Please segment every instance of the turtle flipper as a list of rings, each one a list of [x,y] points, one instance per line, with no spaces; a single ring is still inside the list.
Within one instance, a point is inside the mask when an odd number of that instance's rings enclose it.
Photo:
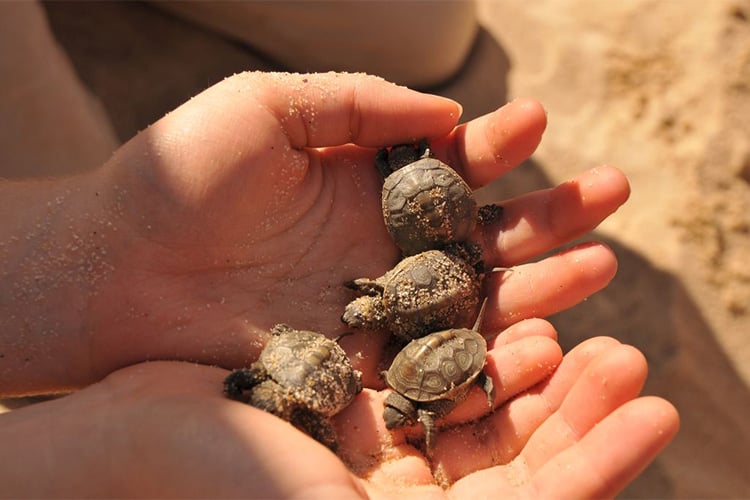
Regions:
[[[477,378],[476,383],[485,393],[487,397],[488,405],[492,410],[494,402],[495,396],[495,391],[493,379],[491,377],[487,376],[485,372],[480,372]]]
[[[418,419],[421,423],[424,429],[425,435],[425,453],[427,457],[432,456],[437,438],[437,431],[435,421],[435,416],[433,412],[422,409],[418,409]]]
[[[250,368],[238,369],[231,372],[224,380],[224,391],[229,398],[240,401],[248,402],[248,398],[245,393],[266,379],[267,375],[265,369],[258,363],[254,363]]]

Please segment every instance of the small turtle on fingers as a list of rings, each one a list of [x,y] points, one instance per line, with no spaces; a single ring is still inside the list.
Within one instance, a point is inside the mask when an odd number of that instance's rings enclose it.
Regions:
[[[341,320],[352,328],[378,329],[383,327],[400,340],[406,342],[429,333],[453,327],[469,326],[480,302],[481,276],[472,263],[477,261],[478,249],[472,252],[462,245],[456,245],[445,250],[431,250],[403,259],[392,269],[377,279],[359,278],[345,284],[364,295],[355,299],[347,305]]]
[[[494,387],[492,379],[484,373],[487,354],[487,343],[477,330],[483,314],[484,305],[475,324],[472,329],[454,328],[438,332],[413,340],[396,356],[389,369],[383,373],[386,383],[393,391],[385,400],[383,417],[388,430],[421,423],[424,429],[426,455],[431,456],[436,442],[436,429],[435,420],[448,414],[460,403],[465,400],[474,385],[478,385],[486,393],[488,405],[492,408],[494,397]]]
[[[224,390],[228,397],[244,402],[273,414],[288,421],[333,450],[337,448],[335,433],[328,419],[344,409],[362,389],[361,373],[353,369],[350,361],[345,352],[338,343],[317,332],[294,329],[280,323],[271,330],[272,336],[257,360],[249,368],[236,370],[229,374],[224,381]]]
[[[441,248],[450,243],[466,241],[478,223],[479,211],[471,189],[458,173],[447,164],[433,157],[427,143],[424,141],[417,146],[408,144],[382,149],[377,154],[375,163],[384,179],[382,194],[382,210],[385,223],[394,241],[406,256]]]

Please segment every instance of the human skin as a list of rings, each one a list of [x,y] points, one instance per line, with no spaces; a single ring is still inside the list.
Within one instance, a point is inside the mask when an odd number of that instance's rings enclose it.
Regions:
[[[420,93],[360,74],[299,75],[251,73],[228,78],[169,114],[122,146],[104,166],[90,173],[64,179],[2,183],[1,273],[0,394],[17,395],[68,390],[84,386],[119,368],[145,360],[187,360],[229,367],[245,366],[256,358],[272,325],[281,322],[335,336],[345,331],[339,316],[352,294],[341,284],[359,276],[380,276],[398,260],[398,253],[385,228],[380,211],[380,178],[372,166],[375,148],[429,137],[436,155],[456,168],[475,189],[519,164],[537,147],[547,120],[541,105],[531,99],[517,99],[493,113],[457,126],[461,108],[451,100]],[[512,272],[491,275],[487,281],[489,301],[485,331],[488,335],[522,319],[546,315],[567,308],[605,286],[616,272],[616,262],[610,250],[598,243],[587,244],[530,265],[523,262],[589,231],[628,198],[628,180],[615,168],[600,167],[560,186],[508,201],[501,222],[478,228],[474,239],[484,247],[486,263],[492,266],[514,267]],[[387,336],[361,333],[341,341],[372,388],[378,386],[377,368]]]
[[[607,284],[617,268],[612,252],[599,243],[587,243],[533,263],[526,262],[587,232],[619,207],[630,193],[625,177],[613,167],[599,167],[557,187],[506,201],[501,221],[478,228],[472,239],[481,245],[488,265],[512,268],[487,278],[488,307],[482,333],[493,338],[487,369],[498,390],[492,414],[477,392],[445,419],[453,428],[442,431],[431,463],[410,443],[419,441],[419,427],[385,432],[378,370],[387,336],[376,332],[356,333],[341,340],[369,387],[334,422],[340,441],[339,457],[275,417],[224,397],[220,389],[228,367],[245,366],[256,358],[273,324],[283,322],[335,336],[345,331],[339,316],[350,296],[342,283],[356,276],[379,276],[399,259],[382,221],[374,154],[377,147],[429,138],[436,156],[453,165],[474,189],[500,176],[534,152],[546,124],[545,112],[536,101],[521,98],[486,116],[458,126],[460,107],[452,101],[411,91],[365,75],[300,75],[249,73],[229,78],[172,112],[120,148],[109,162],[93,172],[63,179],[0,183],[4,224],[0,231],[0,393],[9,396],[81,389],[68,396],[0,416],[1,485],[6,496],[300,496],[420,494],[466,496],[501,493],[552,496],[607,496],[620,490],[670,441],[680,422],[671,404],[657,398],[637,398],[647,369],[639,352],[610,339],[592,339],[562,360],[552,327],[538,317],[566,309]]]
[[[2,112],[0,123],[0,177],[9,178],[50,177],[86,171],[101,165],[117,147],[118,141],[102,107],[80,82],[71,63],[50,32],[43,8],[38,2],[0,2],[0,108]]]
[[[190,2],[151,2],[167,12],[236,40],[254,49],[290,70],[309,72],[324,71],[365,72],[379,75],[393,82],[415,88],[433,87],[453,76],[465,62],[479,30],[475,4],[472,0],[443,1],[426,4],[422,1],[400,0],[395,2],[319,1],[283,2],[269,1],[235,2],[196,1]]]
[[[462,498],[603,498],[615,496],[667,445],[679,428],[679,416],[669,403],[657,397],[637,397],[646,376],[646,363],[640,351],[603,336],[584,341],[562,359],[553,328],[542,320],[526,320],[508,328],[491,346],[487,368],[499,384],[494,413],[479,420],[489,410],[479,389],[442,423],[448,426],[439,433],[435,452],[429,460],[412,444],[421,442],[419,427],[387,431],[381,416],[386,393],[365,389],[348,408],[333,418],[339,441],[338,456],[282,420],[221,395],[221,382],[228,372],[220,368],[179,362],[152,362],[130,366],[85,389],[65,397],[0,415],[0,494],[4,497],[138,497],[161,498],[209,497],[278,498]]]

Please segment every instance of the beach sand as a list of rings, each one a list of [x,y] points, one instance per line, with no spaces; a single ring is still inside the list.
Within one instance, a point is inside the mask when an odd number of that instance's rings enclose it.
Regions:
[[[612,285],[583,304],[554,318],[564,346],[571,346],[588,336],[605,334],[637,346],[647,355],[651,370],[645,392],[666,397],[680,409],[682,430],[670,448],[622,495],[626,497],[686,498],[750,497],[750,476],[746,473],[750,457],[750,391],[750,171],[750,2],[724,1],[665,1],[643,0],[625,2],[548,0],[534,2],[510,1],[481,3],[481,13],[489,37],[506,55],[508,98],[529,94],[546,104],[550,120],[543,142],[530,163],[517,172],[522,190],[554,184],[602,162],[620,167],[629,177],[633,193],[628,203],[599,227],[593,237],[607,242],[619,256],[619,272]]]

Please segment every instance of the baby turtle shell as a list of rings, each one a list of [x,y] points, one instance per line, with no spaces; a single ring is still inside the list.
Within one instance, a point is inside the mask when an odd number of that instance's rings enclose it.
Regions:
[[[335,435],[327,419],[346,407],[362,389],[361,373],[353,369],[349,359],[338,343],[317,332],[296,330],[286,325],[276,325],[272,330],[272,336],[256,362],[248,369],[235,370],[225,380],[225,391],[230,398],[243,401],[287,420],[330,447],[335,449]]]
[[[396,168],[385,179],[382,191],[382,210],[385,223],[395,243],[402,251],[404,255],[412,255],[431,249],[439,249],[449,243],[465,241],[475,228],[478,217],[478,208],[471,189],[461,177],[449,166],[432,156],[428,147],[420,158],[404,166],[399,166],[404,155],[395,153],[404,147],[393,148],[392,156],[397,156],[389,165]],[[381,173],[386,168],[379,166]],[[385,161],[380,157],[379,163]]]
[[[469,326],[480,300],[480,279],[474,267],[464,258],[452,252],[439,250],[430,250],[404,259],[384,275],[374,280],[364,278],[353,280],[348,286],[368,295],[357,298],[346,306],[342,319],[348,326],[355,328],[385,328],[401,340],[407,341],[435,331],[452,327]]]
[[[473,384],[480,385],[487,395],[490,408],[494,399],[494,390],[492,379],[486,376],[483,371],[486,362],[487,346],[485,339],[476,330],[462,329],[451,329],[431,334],[411,341],[396,357],[388,371],[384,373],[386,382],[394,391],[385,399],[384,419],[388,430],[421,422],[425,431],[426,454],[431,454],[435,444],[435,420],[444,416],[467,397]]]
[[[414,402],[427,402],[451,397],[467,391],[470,383],[474,381],[484,367],[487,350],[486,341],[480,334],[468,329],[448,329],[413,340],[397,355],[386,375],[387,385]]]

